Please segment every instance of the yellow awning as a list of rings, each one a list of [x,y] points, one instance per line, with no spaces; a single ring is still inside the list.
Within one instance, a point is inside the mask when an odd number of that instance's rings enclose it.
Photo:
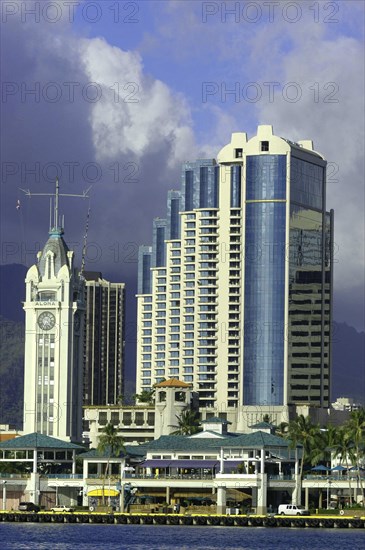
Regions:
[[[119,494],[119,492],[117,490],[105,488],[103,492],[103,489],[95,489],[88,492],[88,496],[91,497],[102,497],[104,492],[104,496],[111,497],[118,496]]]

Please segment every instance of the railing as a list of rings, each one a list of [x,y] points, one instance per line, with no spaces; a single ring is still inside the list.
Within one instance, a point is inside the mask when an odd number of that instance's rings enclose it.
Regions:
[[[327,475],[323,475],[307,474],[303,476],[303,479],[312,480],[324,480],[343,481],[347,481],[350,479],[351,481],[356,480],[359,478],[358,474],[351,473],[349,477],[348,474],[341,475],[335,474]],[[365,473],[360,472],[360,477],[364,479],[365,479]]]
[[[0,478],[4,479],[29,479],[30,477],[30,473],[9,473],[3,472],[5,473],[0,472]]]
[[[87,477],[87,479],[104,479],[104,474],[88,474]],[[120,481],[121,477],[120,475],[109,475],[111,476],[106,476],[106,480],[111,480],[111,482]],[[82,474],[81,477],[83,477]]]
[[[177,480],[181,479],[194,480],[214,479],[216,475],[210,474],[186,474],[172,475],[160,473],[158,475],[152,474],[144,474],[136,472],[135,474],[125,473],[125,479],[151,479],[149,480],[156,479],[166,479]]]
[[[290,474],[286,475],[278,474],[280,475],[275,475],[269,474],[268,476],[269,480],[274,480],[283,481],[294,480],[295,478],[295,476]]]
[[[55,473],[57,474],[48,474],[44,477],[46,477],[50,479],[82,479],[84,475],[80,474],[59,474]]]

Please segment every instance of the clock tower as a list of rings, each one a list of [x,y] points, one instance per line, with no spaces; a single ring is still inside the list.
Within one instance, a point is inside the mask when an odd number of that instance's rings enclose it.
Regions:
[[[84,279],[74,265],[74,252],[69,250],[63,238],[64,231],[58,220],[58,182],[56,183],[55,210],[47,241],[42,251],[37,253],[37,262],[28,270],[25,281],[26,285],[26,298],[23,306],[25,311],[25,361],[24,384],[24,433],[36,432],[69,441],[80,441],[82,432],[83,347],[84,305]]]

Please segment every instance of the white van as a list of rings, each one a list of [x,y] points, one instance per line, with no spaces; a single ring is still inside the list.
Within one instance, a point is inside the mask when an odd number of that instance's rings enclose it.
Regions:
[[[278,514],[281,515],[310,515],[309,511],[302,506],[300,506],[289,504],[280,504],[278,510]]]

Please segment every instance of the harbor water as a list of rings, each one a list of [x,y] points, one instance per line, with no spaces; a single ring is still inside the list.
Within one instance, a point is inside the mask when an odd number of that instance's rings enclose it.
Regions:
[[[134,550],[278,550],[342,550],[346,548],[357,550],[365,548],[365,529],[336,529],[241,527],[163,526],[153,525],[111,525],[63,524],[1,523],[0,528],[0,546],[1,550],[113,550],[119,549]]]

